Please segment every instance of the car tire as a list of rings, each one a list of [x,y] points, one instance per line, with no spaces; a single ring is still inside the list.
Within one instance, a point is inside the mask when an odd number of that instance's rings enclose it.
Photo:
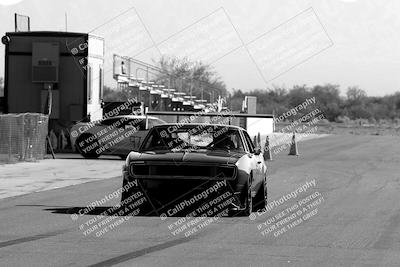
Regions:
[[[133,192],[132,188],[127,189],[129,190],[122,190],[121,195],[121,203],[120,201],[121,207],[126,207],[130,205],[124,204],[124,201],[130,197],[134,192]],[[121,188],[125,188],[125,187],[128,183],[129,182],[125,179],[123,179],[123,183]]]
[[[253,205],[253,199],[251,196],[251,191],[252,175],[249,175],[249,178],[246,184],[243,189],[244,199],[243,205],[244,203],[244,210],[238,215],[244,216],[248,216],[251,214]]]
[[[246,203],[245,216],[250,216],[251,213],[253,209],[253,199],[251,195],[251,184],[249,184],[248,188]]]
[[[86,141],[89,138],[95,135],[91,134],[82,134],[77,140],[75,144],[76,147],[78,152],[85,158],[90,159],[95,159],[99,157],[101,155],[97,153],[96,154],[96,149],[92,149],[91,151],[85,151],[85,148],[90,146],[96,143],[98,144],[97,138],[93,138],[92,141],[87,144]],[[81,147],[79,144],[83,141],[84,141],[84,145]],[[98,146],[99,145],[95,146],[98,147]]]
[[[263,211],[266,209],[267,201],[267,188],[266,177],[264,177],[264,179],[256,195],[253,199],[253,211]]]

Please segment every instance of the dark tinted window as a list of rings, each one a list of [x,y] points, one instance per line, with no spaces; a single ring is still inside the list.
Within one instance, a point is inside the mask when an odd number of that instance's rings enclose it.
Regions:
[[[198,150],[196,149],[219,150],[244,151],[244,146],[239,131],[233,128],[221,126],[207,125],[197,128],[197,124],[192,127],[178,127],[174,126],[153,128],[143,146],[143,150],[169,150],[173,151],[187,149]]]
[[[251,139],[246,131],[241,132],[243,133],[246,140],[246,142],[250,150],[250,152],[253,152],[255,147],[254,148],[254,144],[253,144]]]

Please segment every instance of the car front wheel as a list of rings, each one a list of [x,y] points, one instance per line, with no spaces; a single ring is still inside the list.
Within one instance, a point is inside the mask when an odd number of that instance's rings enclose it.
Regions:
[[[244,200],[243,205],[244,203],[244,209],[241,213],[241,215],[245,216],[249,216],[251,213],[253,209],[253,199],[251,195],[251,191],[252,175],[249,175],[249,178],[244,188],[243,189]]]
[[[261,211],[265,210],[267,203],[267,190],[266,175],[256,195],[253,200],[253,211]]]

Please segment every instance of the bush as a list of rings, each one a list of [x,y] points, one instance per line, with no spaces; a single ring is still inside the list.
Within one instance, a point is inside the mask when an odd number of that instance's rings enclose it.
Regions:
[[[339,116],[336,118],[336,122],[341,123],[349,124],[351,122],[350,118],[344,115],[345,116]]]
[[[379,124],[381,125],[385,125],[389,124],[388,120],[386,119],[379,119]]]
[[[372,118],[369,119],[369,123],[372,124],[376,124],[377,123],[376,119],[372,117]]]

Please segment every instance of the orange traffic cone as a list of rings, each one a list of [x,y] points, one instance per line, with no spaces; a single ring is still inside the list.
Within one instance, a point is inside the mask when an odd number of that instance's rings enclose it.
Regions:
[[[297,145],[296,143],[295,132],[293,132],[292,140],[289,153],[288,155],[294,155],[298,156],[299,155]]]
[[[270,148],[269,139],[268,135],[266,138],[263,154],[264,158],[264,161],[269,160],[271,161],[272,160],[272,156]]]

